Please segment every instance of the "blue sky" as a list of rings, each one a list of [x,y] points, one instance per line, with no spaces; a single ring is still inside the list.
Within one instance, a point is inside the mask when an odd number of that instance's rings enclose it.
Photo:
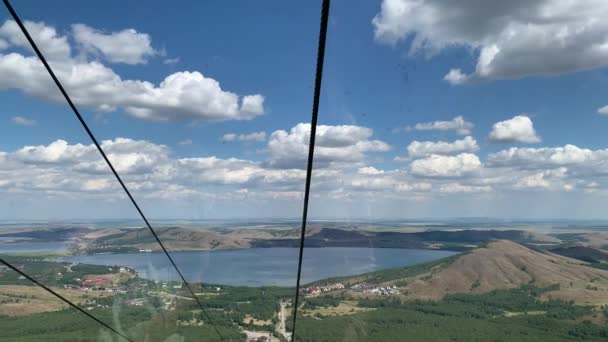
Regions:
[[[434,0],[336,1],[332,3],[328,37],[311,212],[313,217],[360,218],[397,218],[482,216],[524,218],[608,218],[601,208],[605,193],[608,152],[603,136],[608,120],[608,96],[608,25],[602,22],[608,6],[593,0],[567,4],[554,0],[513,3],[464,1],[457,6]],[[13,4],[77,104],[136,195],[153,218],[297,217],[301,211],[307,138],[318,33],[319,7],[318,2],[184,2],[169,8],[165,2],[68,3],[56,8],[32,0]],[[24,42],[5,10],[0,13],[0,216],[13,219],[123,218],[135,215],[75,119]]]

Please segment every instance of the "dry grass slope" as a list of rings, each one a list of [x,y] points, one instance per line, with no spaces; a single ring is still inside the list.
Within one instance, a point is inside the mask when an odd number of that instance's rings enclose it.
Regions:
[[[2,285],[0,288],[0,315],[15,316],[26,316],[34,313],[58,311],[69,306],[53,295],[41,288],[36,286],[12,285]],[[92,298],[103,296],[108,296],[109,294],[102,292],[98,292],[92,291],[86,292],[74,290],[66,290],[58,288],[52,288],[58,293],[76,304],[81,304]]]
[[[572,300],[580,304],[587,304],[598,305],[608,303],[608,271],[593,268],[588,266],[583,262],[549,253],[538,252],[516,243],[504,240],[500,240],[488,244],[487,248],[480,248],[462,256],[450,265],[444,268],[438,268],[429,273],[408,279],[408,285],[404,290],[407,298],[432,299],[439,299],[449,293],[482,293],[497,289],[504,289],[515,288],[528,283],[533,283],[539,286],[546,286],[556,284],[560,284],[560,289],[545,294],[545,298],[558,298],[566,300]]]
[[[198,230],[183,228],[157,228],[155,231],[167,249],[174,251],[201,250],[230,249],[248,248],[251,244],[247,240],[229,235],[207,230]],[[132,247],[140,249],[149,249],[155,251],[159,251],[160,247],[151,234],[147,229],[136,229],[138,230],[124,231],[114,237],[110,235],[105,243],[119,247]]]

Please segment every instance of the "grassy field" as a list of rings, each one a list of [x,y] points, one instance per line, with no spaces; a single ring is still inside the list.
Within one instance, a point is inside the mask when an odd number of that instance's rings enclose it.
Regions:
[[[37,286],[15,285],[2,285],[0,288],[0,315],[11,316],[23,316],[30,315],[34,313],[57,311],[67,308],[68,305],[43,289]],[[96,291],[89,291],[87,292],[75,290],[66,290],[58,288],[54,288],[55,291],[69,300],[77,304],[83,304],[92,299],[111,296],[107,293]]]
[[[374,310],[374,308],[366,308],[358,306],[356,301],[347,301],[340,301],[337,306],[330,306],[316,307],[313,309],[302,309],[300,313],[305,316],[315,317],[324,316],[337,316],[350,315],[358,313],[367,311]]]

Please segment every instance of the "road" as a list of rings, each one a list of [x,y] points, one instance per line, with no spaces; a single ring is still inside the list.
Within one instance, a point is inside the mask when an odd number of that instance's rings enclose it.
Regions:
[[[154,296],[158,296],[160,298],[164,300],[167,299],[171,299],[167,302],[166,300],[164,307],[165,310],[170,310],[171,306],[175,303],[177,299],[189,300],[193,300],[194,299],[190,297],[186,297],[161,291],[148,291],[148,295]]]
[[[287,303],[281,300],[280,305],[280,309],[278,315],[279,322],[277,326],[277,332],[288,340],[290,340],[291,336],[291,333],[287,332],[286,329],[286,320],[287,316],[286,313],[286,309]]]
[[[174,294],[161,291],[148,291],[148,294],[151,295],[156,295],[160,297],[164,297],[175,298],[186,300],[193,300],[193,298],[191,297],[187,297]]]

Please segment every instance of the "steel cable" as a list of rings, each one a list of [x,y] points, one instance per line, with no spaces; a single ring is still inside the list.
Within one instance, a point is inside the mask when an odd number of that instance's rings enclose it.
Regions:
[[[56,85],[62,94],[86,132],[102,156],[133,205],[160,246],[181,279],[207,319],[213,326],[220,339],[223,341],[224,339],[219,330],[198,299],[190,285],[186,280],[162,242],[150,224],[148,220],[121,178],[99,143],[81,114],[58,79],[42,53],[34,41],[18,15],[8,0],[3,0],[6,7],[15,21],[18,25],[38,57],[41,61]]]
[[[306,229],[311,180],[312,175],[314,151],[318,116],[323,69],[325,50],[328,23],[330,4],[330,0],[323,0],[322,5],[320,27],[317,56],[312,115],[308,158],[306,179],[304,197],[302,221],[299,249],[298,265],[295,298],[293,312],[291,342],[295,341],[296,326],[301,277],[302,266],[304,245]]]

